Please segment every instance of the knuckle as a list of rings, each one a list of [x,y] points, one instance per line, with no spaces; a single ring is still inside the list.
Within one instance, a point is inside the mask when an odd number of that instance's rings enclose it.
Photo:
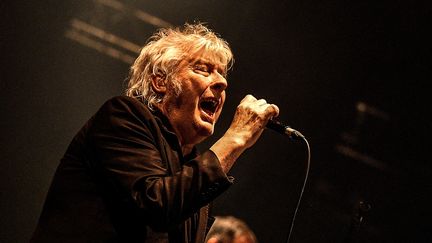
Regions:
[[[237,106],[237,111],[251,111],[251,107],[248,105],[244,103],[242,103]]]
[[[247,97],[247,98],[252,100],[256,100],[256,99],[253,95],[249,94],[245,96]]]

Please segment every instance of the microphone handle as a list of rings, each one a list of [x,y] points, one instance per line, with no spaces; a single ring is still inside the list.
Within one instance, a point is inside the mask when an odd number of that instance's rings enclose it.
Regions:
[[[281,134],[286,135],[291,139],[294,140],[299,140],[304,138],[304,136],[298,131],[286,125],[285,125],[278,121],[270,119],[266,125],[266,127],[275,131]]]
[[[266,127],[275,131],[282,134],[286,134],[286,128],[287,126],[282,124],[281,122],[274,120],[270,119],[266,125]]]

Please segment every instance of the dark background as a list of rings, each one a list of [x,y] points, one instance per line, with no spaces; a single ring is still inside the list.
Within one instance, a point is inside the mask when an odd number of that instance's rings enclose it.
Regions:
[[[432,242],[431,204],[432,200],[432,167],[427,156],[430,122],[429,90],[425,87],[432,79],[429,59],[431,54],[430,21],[432,5],[426,1],[369,0],[359,1],[297,1],[163,0],[129,1],[118,1],[132,9],[139,9],[176,26],[196,20],[204,21],[230,43],[237,60],[229,76],[228,100],[214,136],[201,145],[202,149],[211,145],[228,127],[237,104],[248,92],[280,106],[280,120],[303,132],[311,146],[311,169],[290,242]],[[76,132],[107,98],[122,93],[130,64],[84,45],[66,36],[73,19],[86,22],[142,46],[157,26],[134,18],[131,11],[119,11],[108,8],[99,1],[1,1],[0,6],[1,21],[0,144],[0,242],[27,242],[34,228],[55,169],[68,144]],[[303,142],[293,142],[271,131],[266,131],[254,147],[246,151],[231,171],[237,184],[215,201],[213,215],[233,215],[245,220],[263,243],[285,243],[304,178],[308,150]],[[371,209],[359,211],[358,206],[361,202]],[[363,221],[359,224],[355,219],[360,212]]]

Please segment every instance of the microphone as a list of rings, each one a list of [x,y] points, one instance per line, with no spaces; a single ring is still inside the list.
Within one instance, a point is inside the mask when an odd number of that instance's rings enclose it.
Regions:
[[[281,123],[281,122],[270,119],[266,125],[266,127],[283,135],[289,136],[288,137],[292,140],[300,140],[306,138],[300,132],[288,126]]]

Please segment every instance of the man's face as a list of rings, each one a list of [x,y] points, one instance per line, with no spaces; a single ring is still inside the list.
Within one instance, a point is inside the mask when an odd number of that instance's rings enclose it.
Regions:
[[[220,239],[217,237],[212,237],[205,242],[208,243],[255,243],[256,241],[254,240],[246,234],[243,234],[235,236],[235,238],[231,240],[232,239]]]
[[[200,54],[189,60],[183,60],[179,65],[179,71],[173,78],[180,83],[182,91],[177,96],[168,89],[163,102],[163,111],[169,120],[180,140],[182,146],[195,145],[214,133],[214,126],[220,115],[225,99],[225,90],[227,87],[227,83],[224,72],[224,68],[221,64],[214,61],[210,56],[204,54]]]

